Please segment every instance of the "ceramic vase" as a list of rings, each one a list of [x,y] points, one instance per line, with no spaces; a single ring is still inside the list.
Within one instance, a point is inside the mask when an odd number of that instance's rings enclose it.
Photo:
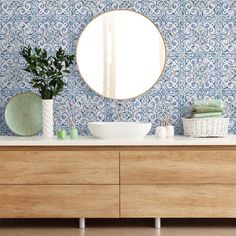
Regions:
[[[42,103],[42,107],[43,125],[43,136],[46,137],[52,137],[54,136],[53,127],[53,100],[51,99],[49,100],[43,100]]]

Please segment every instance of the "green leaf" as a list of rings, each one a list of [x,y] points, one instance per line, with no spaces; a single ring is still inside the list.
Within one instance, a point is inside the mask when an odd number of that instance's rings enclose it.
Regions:
[[[26,69],[22,69],[27,72],[31,72],[31,70],[27,68],[24,68]]]
[[[54,64],[57,69],[60,70],[62,69],[62,64],[58,62],[55,61]]]
[[[45,58],[43,59],[47,58],[47,51],[45,49],[43,50],[41,56],[42,54],[42,58]]]
[[[74,55],[70,55],[69,58],[70,61],[72,62],[74,60],[75,56]]]
[[[66,59],[65,61],[65,67],[68,68],[69,67],[69,63]]]
[[[40,55],[41,51],[41,49],[36,47],[35,50],[36,54],[39,55]]]
[[[58,80],[54,79],[49,82],[49,86],[54,87],[56,86],[57,82],[57,81]]]
[[[39,88],[39,85],[37,84],[33,84],[33,86],[31,87],[35,88]]]
[[[69,75],[70,71],[68,70],[63,70],[64,73],[68,73]]]

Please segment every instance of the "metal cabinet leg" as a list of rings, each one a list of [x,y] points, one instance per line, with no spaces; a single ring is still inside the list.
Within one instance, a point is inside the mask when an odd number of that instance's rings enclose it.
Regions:
[[[155,218],[155,228],[160,229],[161,227],[161,218]]]
[[[85,227],[85,218],[80,218],[79,221],[79,227],[80,229],[84,229]]]

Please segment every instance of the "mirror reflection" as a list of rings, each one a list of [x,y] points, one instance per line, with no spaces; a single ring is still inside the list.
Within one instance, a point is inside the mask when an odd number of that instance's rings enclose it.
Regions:
[[[101,95],[114,99],[129,99],[141,95],[152,87],[156,82],[160,76],[164,67],[166,55],[165,45],[161,33],[151,21],[143,15],[127,10],[115,10],[103,14],[95,18],[85,29],[81,35],[77,47],[77,62],[80,73],[83,78],[91,88]]]

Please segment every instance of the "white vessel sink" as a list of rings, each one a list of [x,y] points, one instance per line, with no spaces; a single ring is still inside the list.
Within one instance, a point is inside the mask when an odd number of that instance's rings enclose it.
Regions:
[[[98,138],[105,139],[140,139],[146,136],[150,130],[152,125],[151,123],[131,122],[89,122],[88,125],[89,130],[92,134],[94,136]]]

